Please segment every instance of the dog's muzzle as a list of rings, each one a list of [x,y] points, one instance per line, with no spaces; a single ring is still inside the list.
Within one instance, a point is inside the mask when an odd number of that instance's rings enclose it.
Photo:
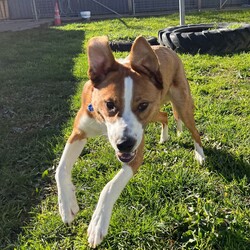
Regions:
[[[128,163],[132,161],[135,158],[136,154],[136,150],[133,150],[135,146],[136,142],[137,141],[133,138],[129,137],[125,137],[117,143],[116,146],[119,151],[117,152],[117,156],[120,161],[124,163]]]

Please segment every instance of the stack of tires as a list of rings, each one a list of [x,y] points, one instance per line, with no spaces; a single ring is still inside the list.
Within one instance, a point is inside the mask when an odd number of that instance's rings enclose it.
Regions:
[[[165,45],[178,52],[194,54],[198,53],[203,54],[205,53],[210,54],[228,54],[237,52],[242,51],[246,51],[250,50],[250,24],[238,24],[223,23],[219,24],[208,24],[188,25],[172,27],[161,30],[158,33],[158,40],[161,45]]]

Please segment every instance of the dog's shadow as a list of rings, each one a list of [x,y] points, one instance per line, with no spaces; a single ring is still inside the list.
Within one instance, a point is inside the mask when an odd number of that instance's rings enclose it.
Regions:
[[[226,180],[231,181],[234,179],[238,180],[242,179],[246,177],[247,179],[248,184],[250,180],[250,164],[248,163],[244,160],[242,155],[236,156],[225,150],[221,149],[209,148],[205,148],[206,161],[206,165],[210,171],[212,171],[220,173]]]
[[[204,146],[204,153],[206,157],[205,165],[210,171],[218,173],[223,176],[226,180],[231,181],[234,179],[238,180],[242,179],[246,177],[249,184],[250,180],[250,164],[243,159],[243,155],[239,155],[239,156],[233,154],[224,149],[212,148],[213,147]],[[192,149],[192,145],[188,143],[179,142],[179,144],[183,147],[187,149]]]

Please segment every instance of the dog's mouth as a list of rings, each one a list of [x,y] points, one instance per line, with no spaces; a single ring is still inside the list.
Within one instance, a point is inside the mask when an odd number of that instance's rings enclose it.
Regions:
[[[117,152],[117,156],[120,161],[124,163],[128,163],[132,161],[135,157],[136,155],[136,151],[132,152],[128,152],[130,153],[124,152]]]

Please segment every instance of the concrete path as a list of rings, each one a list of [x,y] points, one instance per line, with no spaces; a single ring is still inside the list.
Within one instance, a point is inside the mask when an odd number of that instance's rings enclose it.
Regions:
[[[10,20],[0,21],[0,32],[13,31],[19,31],[36,28],[40,27],[42,25],[49,25],[53,24],[53,19],[43,19],[36,21],[31,19],[27,19],[25,20]]]

